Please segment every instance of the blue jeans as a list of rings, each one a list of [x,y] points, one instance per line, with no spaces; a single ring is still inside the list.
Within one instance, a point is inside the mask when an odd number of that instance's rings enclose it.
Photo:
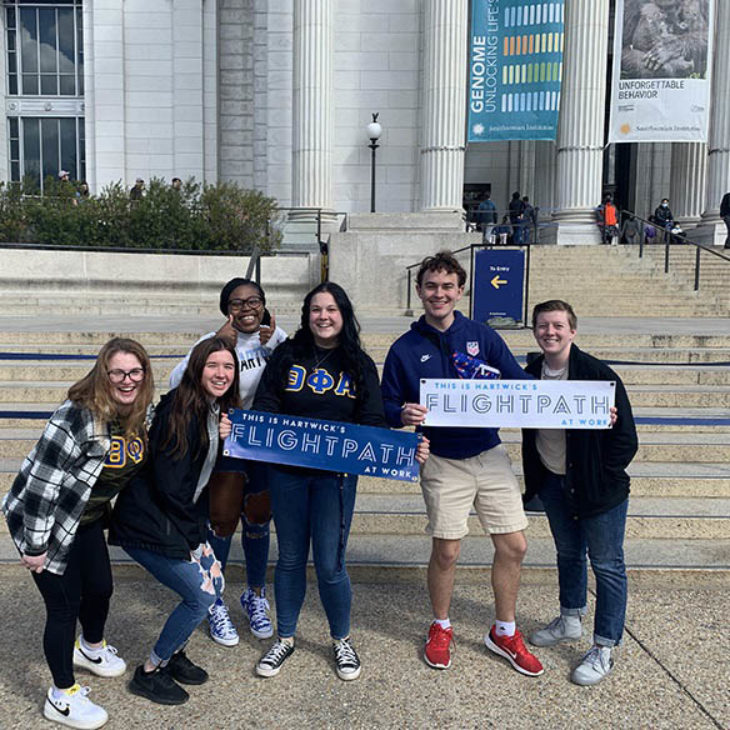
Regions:
[[[320,598],[328,619],[331,636],[336,639],[345,638],[350,634],[351,584],[345,565],[345,552],[353,514],[356,493],[357,477],[350,475],[287,471],[271,467],[269,485],[277,534],[279,554],[274,578],[278,635],[283,638],[294,636],[306,589],[306,566],[311,543],[314,564],[317,575]]]
[[[206,586],[205,574],[201,570],[201,565],[207,572],[213,564],[213,559],[202,557],[200,564],[191,560],[170,558],[158,553],[138,548],[124,548],[127,553],[157,579],[161,583],[181,596],[182,600],[169,616],[153,649],[152,657],[155,663],[167,663],[174,653],[183,648],[198,625],[207,617],[209,608],[222,593],[222,581],[214,580]]]
[[[628,499],[606,512],[589,518],[574,519],[564,495],[564,478],[550,473],[545,480],[539,495],[545,507],[556,548],[559,583],[561,615],[583,615],[587,600],[587,571],[586,550],[596,579],[596,591],[597,595],[594,628],[594,644],[611,647],[620,643],[624,627],[627,599],[627,581],[623,548],[628,503]]]

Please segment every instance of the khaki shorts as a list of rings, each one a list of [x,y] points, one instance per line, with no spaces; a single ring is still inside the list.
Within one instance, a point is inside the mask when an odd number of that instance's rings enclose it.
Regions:
[[[524,530],[529,525],[524,512],[520,488],[511,467],[511,460],[502,444],[472,457],[461,459],[451,459],[431,454],[421,470],[421,485],[429,521],[425,531],[430,535],[442,539],[460,539],[469,533],[467,522],[471,508],[474,508],[485,531],[489,534],[505,534]]]

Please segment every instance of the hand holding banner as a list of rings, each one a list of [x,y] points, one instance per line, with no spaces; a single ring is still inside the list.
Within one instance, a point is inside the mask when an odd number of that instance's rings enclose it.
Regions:
[[[422,379],[420,383],[420,403],[429,410],[424,425],[443,427],[506,427],[560,429],[610,429],[610,409],[615,403],[615,381],[482,380]]]
[[[232,423],[231,435],[224,441],[223,454],[231,457],[324,470],[414,482],[418,480],[419,469],[415,457],[419,438],[417,434],[349,423],[237,409],[231,409],[229,416]]]

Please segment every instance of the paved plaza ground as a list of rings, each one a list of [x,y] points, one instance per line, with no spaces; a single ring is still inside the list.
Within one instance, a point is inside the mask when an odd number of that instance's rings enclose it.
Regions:
[[[311,583],[300,626],[297,648],[278,677],[263,680],[253,674],[254,663],[268,643],[258,641],[245,631],[237,648],[219,648],[200,628],[189,645],[189,655],[211,672],[207,685],[190,688],[191,700],[179,708],[160,707],[128,693],[126,686],[134,665],[142,659],[176,600],[171,593],[133,566],[116,566],[116,586],[107,635],[131,666],[123,678],[103,679],[79,672],[78,681],[93,688],[92,698],[110,711],[109,730],[159,729],[264,728],[664,728],[701,730],[730,727],[730,634],[728,630],[726,585],[693,589],[686,575],[675,582],[665,575],[656,582],[643,578],[631,590],[625,644],[616,653],[616,669],[601,685],[588,689],[569,683],[570,669],[590,646],[587,635],[580,643],[539,650],[546,672],[539,678],[524,677],[487,651],[481,639],[492,617],[491,594],[486,585],[457,585],[451,616],[456,629],[456,653],[451,671],[430,670],[422,661],[422,646],[430,615],[425,588],[420,582],[388,584],[354,583],[353,635],[364,665],[360,680],[344,684],[334,673],[324,616]],[[40,597],[24,570],[7,566],[0,574],[0,611],[8,628],[0,645],[0,728],[56,728],[41,717],[41,707],[50,679],[42,654],[43,609]],[[558,596],[554,577],[527,573],[520,595],[519,622],[525,633],[552,618]],[[235,571],[228,590],[234,621],[241,623]]]

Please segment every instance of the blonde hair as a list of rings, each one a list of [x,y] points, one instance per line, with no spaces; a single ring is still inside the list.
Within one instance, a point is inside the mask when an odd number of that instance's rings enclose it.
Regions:
[[[101,348],[94,365],[87,375],[69,388],[67,397],[74,403],[91,411],[95,418],[107,423],[118,420],[124,429],[125,436],[142,435],[148,407],[152,400],[154,389],[154,382],[150,359],[144,347],[134,340],[116,337],[110,340]],[[140,391],[129,412],[123,415],[119,411],[119,404],[112,398],[108,371],[110,359],[119,351],[136,356],[146,374],[139,386]]]

